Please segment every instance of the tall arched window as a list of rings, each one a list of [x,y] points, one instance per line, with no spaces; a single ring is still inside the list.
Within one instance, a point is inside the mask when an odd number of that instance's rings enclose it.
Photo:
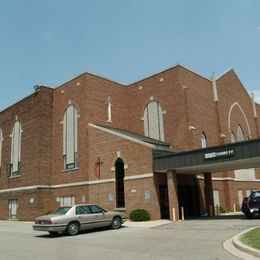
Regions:
[[[206,148],[207,146],[207,138],[205,132],[202,132],[201,135],[201,148]]]
[[[72,169],[77,167],[77,154],[78,150],[77,137],[77,112],[74,106],[73,105],[69,105],[66,110],[64,114],[63,121],[63,153],[64,169]]]
[[[235,143],[236,141],[236,139],[234,133],[232,131],[231,136],[231,143]]]
[[[242,127],[239,125],[238,124],[237,131],[237,141],[239,142],[240,141],[244,141],[245,139]]]
[[[20,174],[20,169],[21,151],[21,135],[22,131],[21,124],[17,119],[16,122],[14,124],[11,135],[11,153],[10,172],[10,176],[12,177],[21,175]]]
[[[1,128],[0,129],[0,167],[1,169],[1,165],[2,153],[2,148],[3,134]]]
[[[144,132],[146,136],[162,141],[164,141],[164,135],[163,116],[163,112],[160,104],[156,101],[150,101],[146,106],[144,112]]]
[[[108,97],[107,102],[107,122],[112,122],[112,102],[110,97]]]

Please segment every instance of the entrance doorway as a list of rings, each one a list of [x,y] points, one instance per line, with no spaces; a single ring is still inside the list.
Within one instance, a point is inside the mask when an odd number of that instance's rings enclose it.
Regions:
[[[115,169],[116,189],[116,207],[119,208],[125,208],[125,202],[124,185],[124,179],[125,175],[124,168],[124,163],[122,159],[120,158],[116,161],[115,165]]]
[[[169,213],[169,202],[168,193],[168,189],[167,185],[159,185],[159,199],[160,209],[161,219],[168,219],[170,218]]]
[[[199,186],[195,176],[191,175],[183,175],[179,174],[181,175],[177,175],[178,183],[178,190],[177,194],[178,194],[179,209],[180,219],[181,217],[181,207],[183,207],[184,211],[184,218],[201,215],[200,214],[201,210],[200,209],[200,201]]]
[[[181,217],[181,207],[183,207],[184,211],[184,216],[185,218],[189,217],[196,216],[200,215],[200,207],[199,200],[198,187],[196,186],[191,186],[187,185],[185,186],[178,186],[178,195],[179,207],[180,219]]]
[[[14,220],[18,219],[17,218],[17,212],[18,204],[16,199],[11,199],[13,200],[9,200],[9,219]]]

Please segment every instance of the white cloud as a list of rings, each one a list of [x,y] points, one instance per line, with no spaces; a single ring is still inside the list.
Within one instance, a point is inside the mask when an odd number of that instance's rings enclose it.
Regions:
[[[252,91],[254,94],[254,98],[256,103],[257,102],[259,105],[260,103],[260,90],[254,90]]]

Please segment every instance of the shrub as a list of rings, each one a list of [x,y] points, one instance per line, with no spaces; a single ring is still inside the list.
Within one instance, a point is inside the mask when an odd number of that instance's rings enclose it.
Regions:
[[[229,213],[230,211],[230,210],[220,205],[219,208],[219,213]]]
[[[150,216],[147,210],[143,209],[135,209],[131,211],[129,215],[129,219],[133,221],[146,221],[150,220]]]

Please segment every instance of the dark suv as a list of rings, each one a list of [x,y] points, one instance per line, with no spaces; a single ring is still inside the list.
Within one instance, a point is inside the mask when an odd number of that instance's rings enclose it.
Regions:
[[[258,191],[253,191],[250,195],[249,197],[245,197],[243,200],[242,205],[242,211],[248,219],[249,218],[254,218],[252,217],[256,214],[260,214],[260,190]]]

